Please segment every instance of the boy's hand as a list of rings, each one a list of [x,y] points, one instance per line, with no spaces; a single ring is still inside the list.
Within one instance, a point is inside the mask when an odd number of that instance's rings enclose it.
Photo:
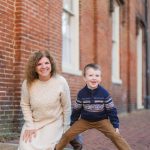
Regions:
[[[120,133],[118,128],[115,128],[115,130],[119,135]]]

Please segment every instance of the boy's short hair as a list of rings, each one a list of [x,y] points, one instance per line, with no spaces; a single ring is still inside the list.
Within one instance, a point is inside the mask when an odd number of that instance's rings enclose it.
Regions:
[[[101,69],[100,65],[92,63],[89,64],[87,64],[84,68],[83,72],[83,76],[87,75],[86,74],[86,70],[89,68],[93,68],[95,70],[100,70],[101,73]]]

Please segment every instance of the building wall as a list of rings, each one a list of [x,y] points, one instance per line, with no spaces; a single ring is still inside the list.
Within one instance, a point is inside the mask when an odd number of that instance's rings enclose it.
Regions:
[[[0,64],[1,68],[0,79],[0,123],[1,127],[0,130],[0,134],[5,134],[5,132],[9,133],[9,131],[17,131],[20,126],[22,120],[22,116],[19,105],[20,101],[20,88],[24,77],[24,73],[25,65],[31,52],[36,50],[49,49],[56,60],[58,69],[59,71],[61,68],[61,19],[62,5],[62,1],[57,2],[53,0],[41,1],[32,0],[32,1],[25,0],[19,1],[21,0],[11,0],[9,1],[0,2],[1,11],[0,44],[1,48],[0,53],[1,53],[0,58]]]
[[[136,108],[136,99],[137,91],[136,93],[137,85],[137,67],[138,67],[136,63],[137,63],[137,49],[136,44],[137,36],[138,28],[137,30],[136,18],[138,17],[139,20],[145,24],[145,8],[144,10],[145,1],[143,0],[142,1],[138,0],[138,2],[135,0],[131,1],[128,1],[128,34],[129,32],[128,44],[129,52],[128,50],[129,56],[129,67],[128,65],[129,71],[129,79],[128,83],[129,87],[128,86],[129,92],[129,97],[131,106],[131,110]],[[145,46],[145,34],[143,34],[143,49],[142,48],[143,54],[142,53],[143,61],[142,63],[143,67],[143,102],[144,104],[145,90],[145,84],[146,80],[145,75],[145,65],[146,65],[144,57],[145,57],[145,51],[146,53]],[[144,33],[145,28],[143,25],[143,33]]]
[[[120,7],[120,69],[121,79],[123,83],[121,84],[116,84],[112,83],[111,77],[112,67],[111,69],[112,61],[112,14],[110,11],[110,1],[101,1],[97,1],[97,27],[97,45],[96,49],[97,53],[97,63],[101,64],[103,73],[102,79],[102,84],[109,90],[113,97],[114,101],[118,108],[119,112],[127,111],[127,60],[128,62],[127,55],[127,31],[126,26],[127,20],[125,12],[126,4],[124,7],[124,5]]]
[[[16,58],[14,49],[15,33],[15,2],[12,0],[8,1],[10,2],[5,1],[1,1],[0,4],[0,134],[4,134],[2,133],[6,131],[8,132],[14,130],[18,124],[19,123],[15,121],[15,118],[19,116],[15,114],[19,111],[19,108],[17,104],[19,99],[18,96],[18,92],[17,94],[16,89],[20,89],[16,82],[18,82],[20,79],[15,78],[18,71],[16,67],[15,58]]]
[[[25,65],[31,52],[36,50],[49,49],[51,53],[54,57],[57,65],[58,71],[64,75],[68,81],[71,91],[72,101],[75,101],[77,92],[84,84],[81,76],[74,75],[63,73],[61,69],[62,45],[61,28],[62,0],[52,0],[39,1],[35,0],[5,0],[0,2],[0,12],[1,16],[0,21],[0,95],[0,136],[14,131],[18,132],[22,124],[22,114],[19,106],[20,98],[20,89],[24,76]],[[121,64],[120,64],[122,84],[112,84],[111,77],[111,67],[112,27],[112,18],[110,10],[110,0],[101,1],[97,0],[80,0],[80,69],[82,70],[87,63],[97,63],[101,65],[103,74],[102,77],[102,85],[108,89],[112,95],[119,112],[127,112],[131,107],[131,110],[136,109],[136,45],[136,15],[140,14],[141,18],[144,18],[144,1],[139,1],[137,4],[136,0],[126,1],[124,5],[121,5],[120,24],[120,56]],[[143,73],[143,81],[145,81],[145,75]],[[145,67],[145,61],[143,58],[143,64]],[[145,51],[145,47],[143,47],[143,53]],[[144,89],[145,87],[145,82],[144,83]]]

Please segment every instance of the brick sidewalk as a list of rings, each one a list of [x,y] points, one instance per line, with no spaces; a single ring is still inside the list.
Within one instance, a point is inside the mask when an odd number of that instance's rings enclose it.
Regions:
[[[121,115],[119,116],[120,122],[120,131],[122,135],[128,142],[131,146],[133,150],[150,150],[150,110],[143,110],[139,111],[133,112],[132,113],[125,115]],[[82,134],[83,136],[84,145],[83,150],[117,150],[110,140],[106,138],[103,134],[96,130],[92,129],[87,131]],[[8,144],[7,148],[4,148],[2,149],[2,147],[6,147],[7,143],[0,143],[0,150],[9,150],[9,144],[14,143],[18,143],[18,141],[16,142],[13,141]],[[11,148],[10,150],[13,150],[17,148],[10,147]]]
[[[122,135],[127,141],[131,146],[133,150],[150,150],[150,110],[140,110],[142,111],[138,111],[130,113],[126,115],[121,115],[119,116],[120,122],[120,131]],[[85,150],[117,150],[110,140],[105,137],[102,133],[94,129],[90,130],[89,130],[83,133],[84,149]]]

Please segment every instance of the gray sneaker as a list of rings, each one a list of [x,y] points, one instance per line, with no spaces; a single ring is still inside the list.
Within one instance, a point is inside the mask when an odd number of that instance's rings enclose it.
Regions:
[[[74,138],[71,142],[70,140],[70,145],[72,146],[74,150],[82,150],[82,144],[75,139]]]

